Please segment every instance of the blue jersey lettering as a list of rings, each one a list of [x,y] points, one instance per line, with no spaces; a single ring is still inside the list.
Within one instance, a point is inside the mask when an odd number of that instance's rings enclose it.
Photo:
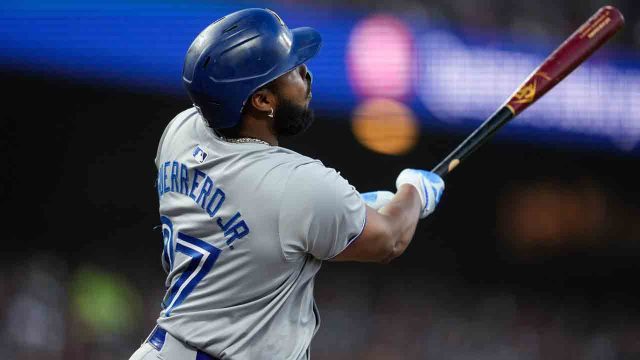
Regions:
[[[226,199],[226,195],[223,190],[215,186],[215,181],[199,169],[190,170],[187,165],[176,161],[167,161],[160,166],[156,183],[159,198],[169,192],[176,192],[189,197],[213,219],[219,211]],[[250,232],[249,226],[242,218],[240,212],[236,212],[230,219],[225,222],[220,217],[215,220],[226,238],[226,243],[232,248],[235,241],[244,237]],[[191,178],[191,186],[188,185]]]

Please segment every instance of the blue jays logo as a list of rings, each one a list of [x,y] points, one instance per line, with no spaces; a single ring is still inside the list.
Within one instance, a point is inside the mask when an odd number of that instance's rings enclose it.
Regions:
[[[207,157],[207,153],[202,149],[201,150],[200,146],[196,146],[196,147],[193,152],[192,155],[195,159],[197,161],[200,163],[203,163]]]

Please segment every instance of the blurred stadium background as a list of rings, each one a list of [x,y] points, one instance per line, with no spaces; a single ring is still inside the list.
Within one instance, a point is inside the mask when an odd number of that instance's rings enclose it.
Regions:
[[[616,5],[626,15],[627,25],[604,49],[515,121],[452,174],[438,212],[419,225],[416,237],[405,255],[388,266],[326,263],[316,281],[316,296],[324,322],[311,347],[315,359],[640,359],[640,200],[638,164],[640,154],[640,5],[635,1],[566,0],[510,1],[433,0],[207,1],[66,1],[4,0],[0,6],[0,78],[4,91],[1,127],[3,235],[0,268],[0,359],[126,359],[148,334],[159,311],[165,277],[160,265],[161,248],[153,160],[158,140],[167,121],[190,104],[179,80],[183,56],[195,34],[219,16],[246,7],[269,7],[280,13],[289,26],[314,26],[323,34],[324,48],[309,65],[314,74],[315,125],[307,134],[283,144],[339,170],[360,191],[392,189],[396,174],[405,167],[431,168],[502,102],[540,61],[603,4]]]

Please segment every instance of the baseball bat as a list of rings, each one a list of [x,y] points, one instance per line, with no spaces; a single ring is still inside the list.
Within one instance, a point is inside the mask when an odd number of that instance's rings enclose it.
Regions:
[[[622,28],[624,24],[624,18],[619,10],[611,6],[605,6],[601,8],[568,38],[548,57],[531,74],[497,111],[484,122],[442,161],[432,170],[443,178],[479,147],[493,136],[495,132],[540,98],[568,75]]]

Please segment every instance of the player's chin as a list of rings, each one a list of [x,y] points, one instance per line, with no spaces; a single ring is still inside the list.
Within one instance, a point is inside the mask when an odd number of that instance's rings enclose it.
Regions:
[[[295,117],[290,120],[285,128],[281,128],[280,134],[287,137],[293,137],[298,136],[306,132],[313,123],[315,119],[313,110],[307,107],[300,113]]]

